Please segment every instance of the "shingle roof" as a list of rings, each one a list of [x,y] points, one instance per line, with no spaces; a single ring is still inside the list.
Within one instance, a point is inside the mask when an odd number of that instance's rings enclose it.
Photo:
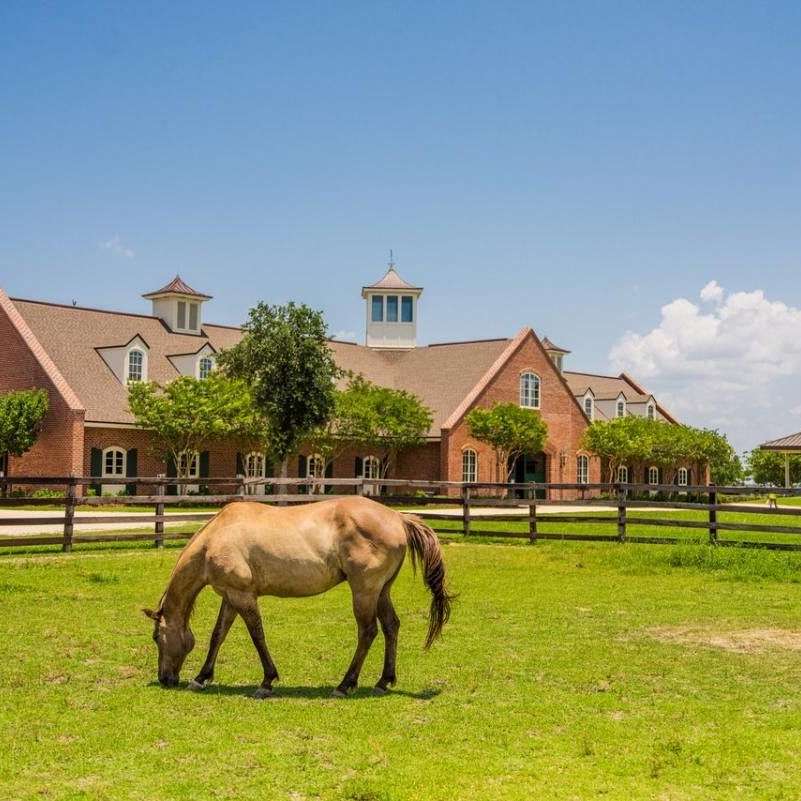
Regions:
[[[793,434],[774,440],[766,442],[760,445],[760,448],[766,450],[797,450],[801,451],[801,432]]]
[[[61,305],[13,298],[13,304],[86,409],[86,420],[92,422],[132,423],[133,419],[127,408],[127,390],[102,359],[96,348],[122,346],[138,335],[149,344],[148,378],[163,384],[173,379],[179,374],[168,356],[195,353],[208,341],[216,351],[233,346],[242,336],[241,329],[204,323],[200,335],[172,333],[158,317]],[[509,339],[492,340],[431,345],[407,350],[376,350],[350,343],[331,341],[330,345],[340,368],[362,375],[379,385],[412,391],[432,410],[434,419],[428,435],[439,436],[442,424],[496,361],[509,344]]]
[[[558,346],[554,343],[546,336],[542,340],[542,344],[546,351],[554,351],[559,353],[568,354],[572,352],[567,349]]]
[[[414,286],[403,279],[398,273],[393,266],[390,266],[384,276],[375,283],[363,287],[363,290],[368,289],[376,289],[421,290],[421,287]]]
[[[211,299],[212,296],[198,292],[183,281],[178,274],[166,285],[160,289],[147,293],[143,294],[143,298],[150,298],[165,294],[173,293],[193,296],[205,299]]]

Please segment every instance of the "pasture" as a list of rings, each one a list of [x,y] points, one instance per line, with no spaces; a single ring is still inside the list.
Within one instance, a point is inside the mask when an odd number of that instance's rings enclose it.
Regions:
[[[378,637],[363,672],[363,688],[345,701],[328,697],[352,654],[355,632],[347,586],[306,600],[261,599],[266,634],[281,676],[275,698],[257,702],[249,697],[261,678],[260,666],[241,620],[237,621],[220,655],[215,684],[202,694],[160,688],[155,682],[156,652],[140,607],[156,603],[179,551],[175,545],[163,549],[86,546],[72,555],[17,554],[0,557],[0,601],[3,611],[4,657],[0,665],[0,797],[12,799],[348,799],[360,801],[399,799],[797,799],[801,793],[797,758],[801,740],[801,554],[692,546],[649,546],[584,543],[482,544],[452,539],[444,549],[452,588],[460,594],[443,641],[423,652],[428,595],[406,565],[392,593],[402,622],[396,691],[374,698],[369,688],[379,674],[383,642]],[[218,603],[207,590],[200,597],[192,626],[199,642],[181,676],[188,680],[201,664]]]

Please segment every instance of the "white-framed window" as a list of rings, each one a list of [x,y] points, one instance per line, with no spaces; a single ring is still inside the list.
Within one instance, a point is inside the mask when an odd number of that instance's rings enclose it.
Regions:
[[[585,455],[581,454],[577,456],[577,483],[582,484],[587,484],[589,477],[589,458]]]
[[[462,451],[462,482],[469,483],[473,483],[477,481],[477,454],[475,450],[471,448],[467,448]]]
[[[618,399],[616,406],[616,416],[619,418],[625,417],[626,413],[626,402],[622,399]]]
[[[594,416],[594,405],[593,398],[589,395],[584,398],[584,411],[587,417],[592,420]]]
[[[126,374],[128,382],[142,381],[144,377],[144,352],[137,348],[129,351],[127,361],[127,367]]]
[[[212,357],[204,356],[199,360],[198,367],[198,375],[199,379],[206,379],[211,373],[214,367],[214,363]]]
[[[659,469],[655,466],[651,466],[648,470],[648,483],[651,485],[659,485]]]
[[[261,452],[250,452],[244,456],[244,463],[245,477],[251,479],[260,479],[265,477],[266,473],[266,463],[265,454]],[[246,493],[250,495],[264,494],[265,490],[265,485],[246,485]]]
[[[193,302],[189,304],[189,329],[193,331],[198,330],[199,310],[198,304]]]
[[[199,477],[199,453],[196,451],[184,451],[179,456],[177,467],[179,476],[193,479]]]
[[[366,479],[379,479],[381,476],[381,464],[379,459],[373,455],[368,455],[362,459],[362,476]],[[374,484],[364,485],[364,491],[366,495],[377,495],[380,491],[380,487]]]
[[[687,468],[681,467],[678,471],[677,478],[677,482],[679,486],[688,486],[689,482],[689,473]]]
[[[520,406],[526,408],[531,408],[536,409],[540,408],[540,394],[541,384],[539,376],[532,372],[525,372],[520,375],[519,386]]]
[[[103,450],[102,457],[102,477],[124,477],[126,473],[126,451],[118,446],[112,446]]]
[[[617,470],[617,482],[622,483],[628,483],[629,479],[629,473],[627,465],[620,465]]]
[[[384,322],[384,295],[373,295],[371,298],[371,322]]]
[[[646,408],[646,415],[647,419],[651,420],[655,420],[655,406],[649,403]]]

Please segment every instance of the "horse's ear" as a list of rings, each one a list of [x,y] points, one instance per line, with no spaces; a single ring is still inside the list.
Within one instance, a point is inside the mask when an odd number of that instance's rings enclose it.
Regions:
[[[143,608],[142,611],[145,616],[153,620],[159,620],[159,613],[151,609]]]

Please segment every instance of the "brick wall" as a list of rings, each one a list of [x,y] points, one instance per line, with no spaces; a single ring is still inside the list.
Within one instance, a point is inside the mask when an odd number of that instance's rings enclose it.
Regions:
[[[572,483],[577,480],[577,455],[582,452],[578,444],[587,425],[586,419],[550,359],[532,337],[527,337],[517,350],[479,396],[473,406],[490,407],[499,402],[519,403],[519,379],[521,372],[532,371],[540,377],[540,412],[548,427],[548,439],[544,448],[546,456],[546,481]],[[463,417],[450,431],[443,431],[442,450],[443,480],[462,481],[462,451],[469,447],[476,451],[478,459],[478,481],[504,481],[496,472],[494,455],[491,448],[471,437],[466,421]],[[589,483],[600,481],[600,460],[590,456],[589,465]],[[566,491],[564,497],[570,497]]]
[[[82,469],[83,435],[83,411],[70,408],[26,343],[4,309],[0,307],[0,393],[21,389],[42,388],[48,392],[49,409],[44,419],[38,439],[33,448],[21,457],[9,457],[9,475],[46,475],[53,476],[79,474]]]

